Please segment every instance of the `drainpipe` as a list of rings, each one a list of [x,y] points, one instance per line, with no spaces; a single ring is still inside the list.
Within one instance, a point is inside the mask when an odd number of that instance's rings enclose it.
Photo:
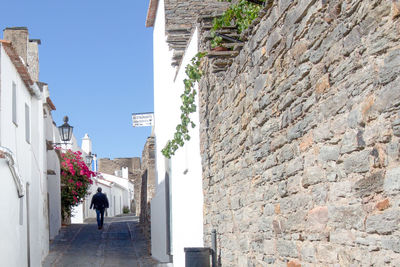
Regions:
[[[2,158],[6,160],[15,182],[19,198],[23,197],[25,193],[24,186],[22,179],[19,173],[16,159],[14,155],[11,150],[5,147],[0,146],[0,158]]]
[[[213,229],[211,234],[212,250],[212,267],[217,267],[217,234],[215,229]]]

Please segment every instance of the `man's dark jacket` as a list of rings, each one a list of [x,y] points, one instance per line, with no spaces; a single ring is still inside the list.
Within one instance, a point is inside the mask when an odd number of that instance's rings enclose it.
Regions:
[[[109,208],[109,205],[108,200],[106,195],[100,192],[98,192],[94,195],[93,195],[90,207],[91,209],[94,205],[94,209],[100,209]]]

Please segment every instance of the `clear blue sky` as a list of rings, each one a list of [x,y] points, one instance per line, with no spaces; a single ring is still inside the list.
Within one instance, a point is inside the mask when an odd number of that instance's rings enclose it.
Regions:
[[[115,1],[75,0],[13,0],[3,2],[1,6],[0,27],[2,31],[7,27],[24,26],[28,27],[31,39],[41,39],[42,43],[39,48],[40,72],[40,80],[49,84],[51,97],[57,109],[53,114],[55,122],[60,126],[64,115],[68,115],[79,143],[87,132],[93,141],[93,151],[100,157],[121,157],[140,156],[145,142],[151,131],[150,127],[140,128],[133,128],[131,124],[131,113],[153,112],[152,28],[145,28],[145,22],[149,0],[119,0]]]

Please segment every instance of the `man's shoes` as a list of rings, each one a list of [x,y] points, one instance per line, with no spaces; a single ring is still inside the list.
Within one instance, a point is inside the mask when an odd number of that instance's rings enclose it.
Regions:
[[[98,226],[99,231],[102,227],[100,226]]]

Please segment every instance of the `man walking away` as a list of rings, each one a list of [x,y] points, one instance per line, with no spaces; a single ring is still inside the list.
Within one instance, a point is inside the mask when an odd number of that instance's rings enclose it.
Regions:
[[[90,210],[93,206],[96,211],[97,219],[98,229],[102,229],[103,225],[104,218],[104,214],[105,208],[109,208],[109,205],[108,200],[106,195],[101,192],[103,188],[99,187],[98,186],[97,192],[92,198],[90,208]]]

